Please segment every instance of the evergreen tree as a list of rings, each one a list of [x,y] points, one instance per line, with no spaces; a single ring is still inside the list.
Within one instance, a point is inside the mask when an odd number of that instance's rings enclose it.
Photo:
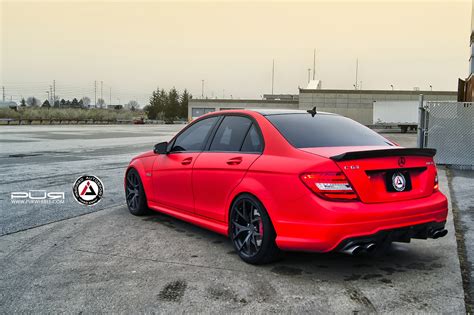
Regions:
[[[22,98],[21,101],[21,105],[19,106],[26,107],[26,102],[24,98]]]
[[[46,108],[50,108],[51,106],[49,102],[49,100],[45,100],[42,105],[42,107]]]
[[[63,99],[61,99],[60,103],[60,107],[65,107],[66,105],[66,101]]]
[[[161,89],[158,95],[158,105],[157,109],[158,113],[158,117],[162,119],[165,119],[164,116],[165,109],[168,103],[168,95],[164,89]]]
[[[186,88],[180,98],[179,111],[179,115],[178,115],[180,118],[187,119],[188,115],[188,104],[190,97],[190,96]]]
[[[80,107],[79,106],[79,103],[77,99],[75,98],[72,100],[71,107],[76,108]]]
[[[179,113],[179,108],[180,104],[179,99],[179,95],[176,89],[172,88],[168,94],[167,102],[166,103],[164,109],[164,119],[166,123],[171,123],[175,120]]]
[[[144,107],[144,110],[146,114],[149,119],[156,119],[158,118],[159,110],[158,112],[159,104],[159,90],[157,87],[157,90],[153,92],[148,105]]]

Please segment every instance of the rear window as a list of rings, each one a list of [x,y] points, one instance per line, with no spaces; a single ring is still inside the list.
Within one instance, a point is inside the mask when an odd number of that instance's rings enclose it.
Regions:
[[[304,113],[298,114],[286,114],[268,115],[266,117],[293,146],[298,148],[321,147],[354,146],[391,146],[392,144],[386,139],[370,129],[348,118],[335,115],[317,114],[313,117],[309,114]]]

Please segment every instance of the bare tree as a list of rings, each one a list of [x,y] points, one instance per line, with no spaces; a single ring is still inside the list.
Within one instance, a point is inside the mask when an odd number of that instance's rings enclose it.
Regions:
[[[26,101],[27,105],[30,106],[35,107],[40,105],[40,103],[39,99],[38,99],[34,97],[28,97]]]
[[[105,106],[105,102],[104,99],[100,98],[98,98],[97,103],[97,107],[102,108]]]
[[[132,110],[133,111],[139,108],[139,104],[138,102],[134,100],[130,100],[127,104],[125,104],[124,108],[128,110]]]
[[[85,107],[89,107],[91,103],[91,99],[89,97],[85,96],[82,98],[83,106]]]

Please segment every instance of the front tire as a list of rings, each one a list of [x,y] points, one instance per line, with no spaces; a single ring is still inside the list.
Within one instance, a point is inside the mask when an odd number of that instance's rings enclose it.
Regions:
[[[271,262],[280,257],[280,251],[275,242],[276,234],[267,211],[259,200],[250,194],[243,194],[235,199],[231,207],[230,222],[230,230],[229,232],[232,243],[240,258],[246,262],[252,264],[263,264]]]
[[[127,172],[125,189],[127,205],[130,213],[137,216],[145,215],[149,210],[147,204],[146,197],[142,183],[139,174],[136,170],[132,168]]]

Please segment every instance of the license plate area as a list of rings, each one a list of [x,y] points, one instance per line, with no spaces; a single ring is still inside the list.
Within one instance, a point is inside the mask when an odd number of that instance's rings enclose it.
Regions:
[[[409,171],[407,170],[395,169],[397,170],[387,170],[385,176],[385,185],[388,192],[408,192],[412,190],[412,183]]]

